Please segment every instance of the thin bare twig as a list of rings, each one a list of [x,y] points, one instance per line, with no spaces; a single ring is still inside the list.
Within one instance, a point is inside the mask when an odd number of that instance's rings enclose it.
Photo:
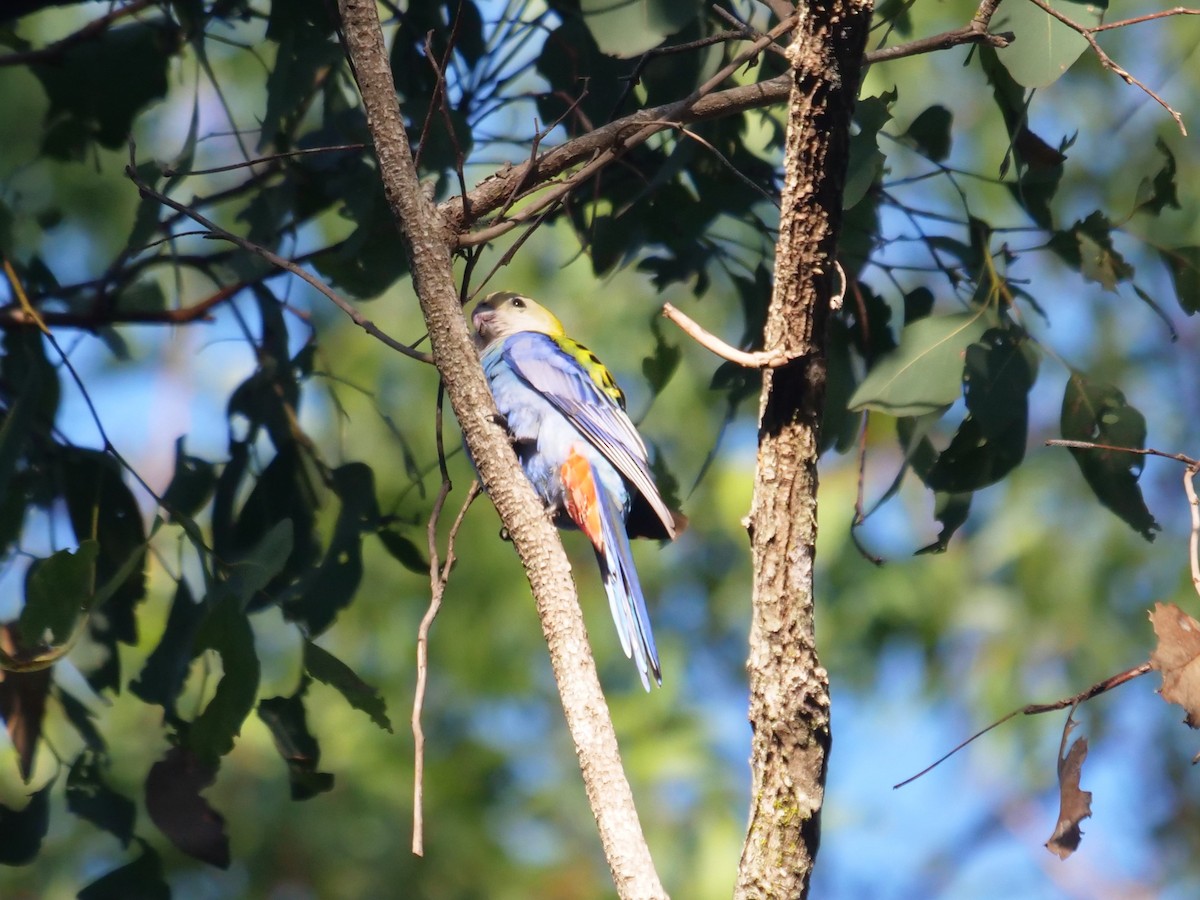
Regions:
[[[1188,16],[1195,15],[1200,15],[1200,9],[1180,7],[1175,7],[1169,10],[1165,10],[1089,27],[1088,31],[1093,34],[1126,27],[1133,25],[1165,18],[1184,15]]]
[[[130,162],[126,169],[126,175],[138,188],[141,196],[148,197],[188,217],[208,230],[212,236],[225,240],[261,257],[280,269],[296,275],[329,299],[344,312],[362,329],[390,348],[406,356],[428,364],[433,364],[430,356],[394,339],[381,330],[330,287],[300,266],[264,247],[226,230],[192,209],[155,190],[138,176],[134,152],[134,144],[130,143]]]
[[[365,149],[367,145],[360,143],[334,145],[303,149],[299,149],[267,155],[244,161],[206,169],[200,169],[183,171],[167,166],[162,168],[162,174],[167,177],[182,176],[196,176],[220,173],[237,169],[251,167],[269,162],[276,162],[287,159],[317,154]]]
[[[732,346],[709,332],[681,311],[669,303],[664,303],[662,310],[663,316],[673,322],[698,343],[719,357],[750,369],[777,368],[787,364],[800,357],[788,353],[781,348],[758,351],[745,351]]]
[[[894,785],[892,789],[899,789],[922,777],[977,739],[1004,723],[1020,715],[1035,715],[1075,706],[1126,683],[1151,671],[1151,665],[1148,661],[1104,679],[1075,695],[1046,703],[1038,704],[1030,704],[1014,710],[970,736],[923,770]]]
[[[428,526],[428,541],[430,557],[431,598],[419,627],[417,637],[417,670],[411,724],[414,741],[414,782],[412,854],[423,857],[423,802],[424,734],[421,722],[428,675],[428,639],[430,630],[441,606],[451,569],[456,558],[454,548],[456,537],[469,508],[482,490],[477,478],[472,483],[448,534],[445,562],[440,566],[437,553],[436,530],[441,511],[451,486],[448,480],[443,481],[433,507]]]
[[[1012,33],[993,33],[987,30],[1001,0],[984,0],[970,22],[957,28],[902,44],[869,52],[865,56],[864,60],[867,65],[938,51],[965,44],[985,44],[1001,50],[1012,42]]]
[[[1169,453],[1151,448],[1135,448],[1097,443],[1093,442],[1063,439],[1046,439],[1043,445],[1076,449],[1113,451],[1136,455],[1153,456],[1181,462],[1200,471],[1200,461],[1181,453]]]

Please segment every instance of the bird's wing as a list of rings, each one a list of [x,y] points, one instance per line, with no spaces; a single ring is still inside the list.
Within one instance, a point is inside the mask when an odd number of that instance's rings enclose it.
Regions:
[[[504,339],[503,358],[520,377],[541,394],[583,434],[648,502],[662,521],[670,537],[675,537],[674,518],[660,495],[649,469],[647,450],[633,423],[613,398],[600,389],[581,363],[568,354],[550,335],[534,332],[519,332]]]

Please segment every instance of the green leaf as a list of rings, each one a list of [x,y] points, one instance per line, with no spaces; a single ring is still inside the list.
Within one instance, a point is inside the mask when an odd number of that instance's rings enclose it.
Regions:
[[[271,731],[278,751],[288,766],[292,800],[305,800],[332,789],[334,782],[333,775],[318,771],[320,756],[319,745],[308,729],[303,698],[308,681],[307,677],[299,690],[294,696],[263,699],[258,706],[258,714]]]
[[[917,551],[916,555],[944,552],[948,547],[949,541],[953,535],[966,521],[968,517],[972,494],[939,493],[935,494],[935,519],[943,524],[936,541]]]
[[[101,754],[86,748],[77,757],[71,767],[66,784],[66,803],[69,811],[117,837],[124,846],[128,846],[133,837],[136,809],[133,801],[113,790],[105,781],[104,772],[108,764],[107,759]]]
[[[881,357],[871,369],[850,399],[850,410],[868,409],[887,413],[897,417],[913,416],[943,411],[960,396],[964,366],[964,354],[967,347],[979,339],[987,328],[987,319],[983,311],[936,317],[926,317],[904,327],[897,349]]]
[[[170,721],[176,717],[175,701],[185,684],[192,660],[196,656],[195,640],[207,611],[206,607],[196,602],[186,580],[179,580],[163,633],[158,643],[148,657],[138,677],[130,685],[131,692],[147,703],[162,705]]]
[[[269,70],[266,82],[267,99],[258,149],[263,151],[273,147],[285,148],[291,145],[288,138],[297,123],[296,119],[306,111],[309,99],[318,89],[327,70],[342,61],[343,50],[336,40],[331,40],[323,28],[302,27],[288,30],[285,34],[274,36],[279,42],[274,65]]]
[[[27,572],[25,604],[20,617],[20,631],[25,641],[31,643],[61,644],[72,634],[80,613],[89,606],[94,590],[96,561],[100,545],[92,539],[81,543],[77,551],[61,550],[46,559],[34,561]]]
[[[1177,166],[1174,154],[1162,139],[1158,138],[1155,146],[1165,159],[1162,167],[1152,178],[1143,178],[1138,187],[1134,207],[1135,212],[1143,211],[1157,216],[1164,208],[1180,209],[1176,181]]]
[[[157,281],[149,280],[140,280],[124,288],[119,294],[116,301],[117,308],[123,313],[157,313],[166,309],[166,299],[161,286]]]
[[[40,849],[42,841],[48,831],[50,814],[49,796],[56,779],[51,779],[44,787],[33,794],[23,809],[12,809],[0,803],[0,864],[15,866],[26,865],[34,861]]]
[[[993,97],[1002,115],[1010,140],[1010,147],[999,168],[1002,178],[1007,172],[1011,161],[1015,159],[1019,173],[1018,181],[1007,185],[1014,198],[1041,228],[1052,229],[1051,204],[1062,178],[1065,156],[1029,129],[1027,122],[1028,104],[1025,91],[1012,77],[998,58],[997,49],[985,46],[978,49],[977,58],[993,89]]]
[[[429,571],[429,561],[423,556],[421,551],[413,541],[391,528],[381,528],[376,534],[389,554],[405,568],[414,573],[428,575]]]
[[[1200,311],[1200,246],[1183,246],[1159,252],[1170,273],[1174,287],[1177,300],[1182,310],[1190,316]]]
[[[16,384],[15,397],[5,397],[7,405],[0,428],[0,506],[8,500],[8,489],[19,460],[25,452],[26,444],[32,433],[41,393],[45,368],[32,366],[29,378]],[[22,519],[24,506],[22,503]]]
[[[1112,240],[1113,225],[1103,213],[1096,209],[1084,219],[1077,220],[1068,232],[1054,232],[1049,242],[1052,249],[1089,280],[1102,285],[1106,290],[1115,291],[1117,284],[1132,277],[1135,271],[1114,248]]]
[[[1107,291],[1115,291],[1118,282],[1126,280],[1134,274],[1133,267],[1127,264],[1121,255],[1112,248],[1110,240],[1107,245],[1097,241],[1081,230],[1076,235],[1079,245],[1081,264],[1081,273],[1086,279],[1102,285]]]
[[[340,611],[350,604],[362,578],[362,535],[377,531],[380,517],[375,492],[373,471],[364,463],[348,463],[331,472],[331,484],[341,503],[333,534],[320,565],[297,585],[291,587],[281,602],[288,618],[303,623],[307,634],[314,637],[328,628]]]
[[[985,436],[978,419],[969,414],[960,425],[949,445],[938,456],[937,460],[924,480],[929,487],[940,493],[959,494],[972,492],[995,483],[1000,480],[1022,461],[1025,451],[1027,424],[1024,418],[1014,423],[1012,428],[993,436]]]
[[[184,747],[171,747],[163,758],[152,766],[147,776],[145,794],[147,812],[156,826],[179,850],[196,859],[222,869],[228,868],[230,861],[229,839],[225,832],[223,816],[210,806],[199,793],[214,782],[217,771],[217,763],[206,760]]]
[[[862,414],[849,412],[848,402],[856,386],[855,374],[851,356],[849,329],[841,317],[830,317],[827,341],[827,383],[825,403],[820,433],[820,452],[834,448],[840,453],[845,453],[854,447],[862,422]]]
[[[1046,87],[1062,76],[1088,47],[1085,37],[1030,2],[1004,5],[991,24],[991,30],[998,32],[1011,31],[1015,38],[1008,46],[997,50],[998,58],[1017,82],[1028,88]],[[1067,3],[1062,0],[1046,0],[1048,5],[1084,26],[1099,25],[1102,19],[1102,11],[1099,7]]]
[[[676,371],[683,355],[680,347],[667,341],[662,328],[662,316],[656,312],[650,319],[651,330],[655,338],[655,346],[651,355],[643,360],[642,369],[653,396],[660,394]]]
[[[202,759],[213,763],[231,750],[245,720],[253,709],[260,676],[260,666],[254,643],[253,633],[242,602],[234,593],[224,592],[212,608],[199,630],[196,642],[197,651],[212,649],[221,656],[222,675],[208,704],[186,731],[186,747]]]
[[[890,108],[898,96],[895,90],[860,100],[855,108],[854,119],[857,130],[850,138],[847,172],[843,193],[843,210],[849,210],[856,206],[868,193],[883,171],[885,158],[878,146],[878,133],[891,118]]]
[[[1128,404],[1121,391],[1108,384],[1090,382],[1077,373],[1069,379],[1064,396],[1061,417],[1062,438],[1138,450],[1144,447],[1146,431],[1145,419],[1139,411]],[[1147,508],[1138,485],[1142,464],[1141,456],[1114,450],[1070,449],[1095,497],[1150,542],[1160,527]]]
[[[985,332],[980,341],[967,348],[964,371],[964,396],[968,411],[979,423],[982,435],[987,438],[995,438],[1017,427],[1024,431],[1027,426],[1028,408],[1027,396],[1036,379],[1038,364],[1037,352],[1032,342],[1008,330],[993,328]]]
[[[206,460],[186,454],[184,446],[185,437],[181,436],[175,442],[175,468],[173,477],[162,497],[163,504],[172,522],[178,522],[178,516],[192,517],[209,501],[215,488],[216,474],[214,465]]]
[[[159,25],[136,23],[110,28],[92,40],[77,42],[56,55],[53,62],[32,65],[31,69],[42,84],[48,98],[46,152],[59,159],[81,159],[92,140],[110,149],[122,148],[129,137],[135,117],[151,102],[166,96],[168,63],[175,51],[177,36]],[[98,77],[107,85],[121,87],[115,90],[98,90]]]
[[[940,104],[935,104],[922,111],[911,123],[905,134],[919,152],[932,161],[939,162],[948,157],[951,149],[951,129],[953,118],[951,111]]]
[[[304,665],[306,673],[318,681],[338,691],[352,707],[367,714],[374,724],[391,734],[393,730],[386,709],[386,704],[380,692],[363,681],[349,666],[315,643],[306,640],[304,647]]]
[[[284,567],[293,551],[293,526],[290,520],[285,519],[275,523],[248,553],[227,565],[223,591],[233,597],[242,609],[246,608],[254,597],[268,585]]]
[[[137,838],[142,852],[138,858],[125,865],[110,871],[82,889],[77,895],[77,900],[171,900],[171,889],[165,880],[161,859],[149,844]]]
[[[103,602],[103,616],[90,616],[88,626],[92,640],[110,649],[111,653],[97,669],[86,674],[94,690],[109,688],[119,691],[122,684],[116,642],[132,644],[137,642],[135,607],[145,597],[145,563],[147,543],[140,508],[121,475],[121,470],[114,459],[98,451],[71,448],[62,453],[59,473],[72,525],[78,542],[93,539],[99,543],[95,574],[97,593],[94,603]]]
[[[107,751],[107,745],[93,721],[94,714],[87,706],[67,692],[59,688],[55,690],[54,695],[60,704],[68,721],[76,731],[89,749],[102,754]]]
[[[587,26],[601,52],[617,58],[629,58],[638,56],[662,43],[669,36],[681,30],[698,15],[701,5],[697,0],[625,0],[616,4],[608,0],[580,0],[580,8]]]

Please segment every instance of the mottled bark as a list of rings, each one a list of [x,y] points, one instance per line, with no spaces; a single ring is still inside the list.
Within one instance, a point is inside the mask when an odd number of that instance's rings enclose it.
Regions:
[[[872,8],[871,0],[831,0],[800,6],[801,16],[789,51],[793,66],[779,240],[776,248],[775,281],[764,335],[765,347],[785,349],[796,361],[781,368],[765,370],[760,404],[758,465],[749,522],[754,576],[749,659],[752,791],[750,819],[739,871],[736,897],[781,899],[806,896],[818,845],[830,735],[828,677],[820,665],[815,641],[813,578],[817,524],[817,477],[818,437],[826,381],[825,336],[830,303],[840,286],[835,260],[847,159],[848,133]]]
[[[428,327],[433,358],[482,479],[524,565],[548,643],[553,669],[602,845],[620,898],[665,898],[641,829],[630,788],[621,765],[615,734],[595,668],[566,555],[556,531],[519,466],[498,417],[459,304],[451,266],[454,232],[421,190],[405,133],[374,0],[339,0],[344,39],[359,84],[387,198],[408,246],[416,289]]]

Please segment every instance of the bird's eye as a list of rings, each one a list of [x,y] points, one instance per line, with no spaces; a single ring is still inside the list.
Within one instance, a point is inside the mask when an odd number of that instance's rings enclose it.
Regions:
[[[511,302],[514,307],[518,309],[522,309],[526,306],[525,302],[522,298],[518,297],[514,297]]]

